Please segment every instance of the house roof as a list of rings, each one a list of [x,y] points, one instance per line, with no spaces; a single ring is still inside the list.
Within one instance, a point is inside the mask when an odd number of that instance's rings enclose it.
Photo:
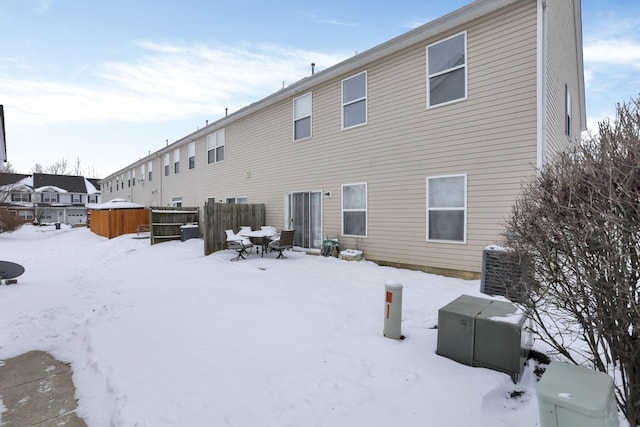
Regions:
[[[374,61],[436,36],[513,4],[524,0],[476,0],[454,11],[356,55],[333,66],[306,77],[266,97],[224,117],[154,152],[134,163],[111,174],[103,180],[110,179],[159,155],[166,154],[182,144],[207,135],[218,129],[289,97],[301,94],[313,87],[339,76],[359,69]]]
[[[326,69],[304,78],[266,97],[220,119],[166,146],[130,165],[109,175],[107,178],[111,178],[147,161],[151,158],[168,153],[178,146],[209,134],[218,129],[289,97],[299,95],[320,84],[344,74],[358,70],[372,62],[400,51],[415,44],[425,41],[516,3],[527,0],[476,0],[467,5],[374,47],[367,50]],[[586,122],[583,73],[578,77],[580,84],[579,93],[581,112],[581,121],[585,127]],[[581,19],[576,19],[574,29],[576,37],[582,47],[582,30]],[[576,1],[574,5],[574,13],[579,15],[581,10],[580,1]],[[582,68],[582,50],[579,49],[578,65]]]
[[[86,179],[90,184],[94,186],[96,191],[99,192],[100,192],[101,189],[100,184],[101,180],[100,179],[92,178],[86,178]],[[91,194],[90,188],[87,185],[87,192]]]
[[[0,162],[7,162],[6,145],[6,139],[4,119],[4,110],[3,105],[0,105]]]
[[[55,187],[66,190],[67,192],[76,193],[87,193],[84,176],[57,175],[34,173],[33,176],[33,186],[35,189],[43,187]]]
[[[406,48],[438,36],[484,16],[524,0],[476,0],[467,5],[367,50],[326,69],[304,78],[279,91],[226,116],[219,120],[202,128],[195,132],[158,151],[164,153],[176,148],[172,146],[209,134],[215,130],[252,113],[289,97],[302,94],[311,88],[344,74],[357,71],[377,60],[391,55]]]
[[[10,185],[15,184],[24,179],[30,177],[30,175],[13,173],[0,173],[0,186],[6,185]]]

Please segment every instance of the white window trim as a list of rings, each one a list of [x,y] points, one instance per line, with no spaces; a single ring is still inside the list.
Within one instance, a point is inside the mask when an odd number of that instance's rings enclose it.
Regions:
[[[354,183],[342,184],[340,198],[341,196],[341,227],[342,235],[347,237],[364,238],[368,237],[368,228],[369,224],[368,217],[368,182],[360,182],[358,183]],[[351,186],[357,186],[359,185],[364,185],[366,194],[365,201],[365,205],[364,209],[344,209],[344,187]],[[364,210],[365,214],[366,227],[365,228],[365,235],[355,235],[345,234],[344,212],[359,212]]]
[[[426,72],[427,76],[426,81],[427,109],[436,108],[447,105],[466,100],[468,97],[468,58],[467,35],[467,31],[463,31],[446,38],[430,44],[426,48]],[[441,43],[461,35],[463,33],[465,62],[463,64],[433,74],[429,74],[429,56],[428,52],[430,47]],[[431,105],[430,98],[430,78],[435,77],[460,69],[460,68],[464,68],[464,96],[453,100],[441,103],[435,105]]]
[[[191,170],[195,169],[195,142],[190,142],[188,145],[188,169]],[[191,161],[192,157],[194,159],[193,166],[191,165]]]
[[[207,140],[207,164],[213,164],[218,163],[224,161],[224,159],[218,161],[217,154],[217,148],[221,147],[225,147],[224,149],[225,153],[224,158],[226,158],[226,138],[225,129],[223,128],[213,133],[208,135]],[[209,152],[214,149],[214,161],[209,163]],[[218,135],[222,136],[221,137],[222,143],[218,145]]]
[[[169,176],[170,174],[170,155],[169,153],[165,153],[164,155],[163,170],[164,176]]]
[[[313,100],[312,91],[298,97],[294,98],[293,103],[293,141],[299,141],[311,138],[313,135]],[[307,118],[308,116],[310,120],[310,130],[309,135],[302,138],[296,139],[295,129],[295,125],[297,121]],[[297,117],[296,110],[296,101],[306,97],[310,98],[310,110],[309,115]]]
[[[246,204],[248,203],[248,199],[246,195],[242,196],[233,196],[227,197],[225,198],[225,202],[228,203],[231,201],[229,200],[233,200],[234,204]],[[239,200],[242,201],[242,200],[245,202],[240,203]]]
[[[467,220],[468,210],[467,206],[468,192],[468,184],[467,173],[455,174],[446,175],[428,176],[426,179],[426,241],[436,243],[465,244],[467,243]],[[433,208],[429,207],[429,179],[447,178],[451,178],[453,177],[464,177],[464,206],[459,208],[457,207]],[[429,239],[429,211],[437,211],[439,210],[461,210],[464,212],[463,227],[463,241],[450,240]]]
[[[353,75],[346,78],[341,81],[341,124],[342,130],[352,129],[357,127],[364,126],[368,124],[368,71],[366,70],[359,73]],[[360,75],[365,74],[365,96],[354,100],[352,100],[347,103],[344,102],[344,82]],[[350,105],[363,100],[365,101],[365,121],[361,123],[347,127],[344,126],[344,116],[345,106]]]
[[[571,93],[569,89],[568,84],[565,84],[565,115],[564,120],[565,134],[568,138],[572,138],[572,127],[573,123],[572,110],[572,102]]]

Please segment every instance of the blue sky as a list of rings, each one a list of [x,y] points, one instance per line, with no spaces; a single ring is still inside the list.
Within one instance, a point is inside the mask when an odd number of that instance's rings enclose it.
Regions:
[[[4,104],[9,161],[19,173],[30,173],[36,162],[46,166],[65,158],[72,165],[79,159],[85,175],[105,176],[174,141],[223,116],[227,107],[230,113],[310,74],[310,63],[316,63],[316,72],[469,3],[469,0],[356,1],[290,2],[186,0],[117,0],[92,2],[71,0],[0,0],[0,104]],[[582,0],[587,113],[589,127],[595,129],[599,120],[614,116],[616,104],[640,95],[640,3],[636,0]]]

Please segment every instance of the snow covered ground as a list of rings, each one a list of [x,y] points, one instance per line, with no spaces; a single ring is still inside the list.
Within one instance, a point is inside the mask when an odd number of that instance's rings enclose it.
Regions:
[[[528,366],[519,385],[514,385],[506,374],[466,366],[436,355],[438,309],[463,294],[480,296],[479,281],[468,281],[379,266],[367,261],[353,262],[292,252],[287,260],[275,260],[273,254],[230,263],[234,252],[223,251],[204,257],[202,239],[171,242],[150,246],[148,240],[128,235],[109,240],[82,229],[25,226],[16,232],[0,234],[0,259],[20,263],[27,269],[16,285],[0,286],[0,361],[31,350],[43,350],[72,365],[79,403],[78,413],[92,426],[344,426],[533,427],[538,425],[534,370]],[[403,342],[383,337],[384,283],[391,280],[403,283]]]

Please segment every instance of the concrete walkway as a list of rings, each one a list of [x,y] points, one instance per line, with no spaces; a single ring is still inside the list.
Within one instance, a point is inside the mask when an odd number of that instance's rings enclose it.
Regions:
[[[34,351],[9,359],[0,362],[0,400],[5,409],[0,415],[0,426],[27,426],[50,427],[58,426],[77,427],[86,427],[84,420],[76,415],[77,404],[75,398],[75,389],[72,379],[72,373],[70,366],[54,359],[50,354],[40,351]]]

